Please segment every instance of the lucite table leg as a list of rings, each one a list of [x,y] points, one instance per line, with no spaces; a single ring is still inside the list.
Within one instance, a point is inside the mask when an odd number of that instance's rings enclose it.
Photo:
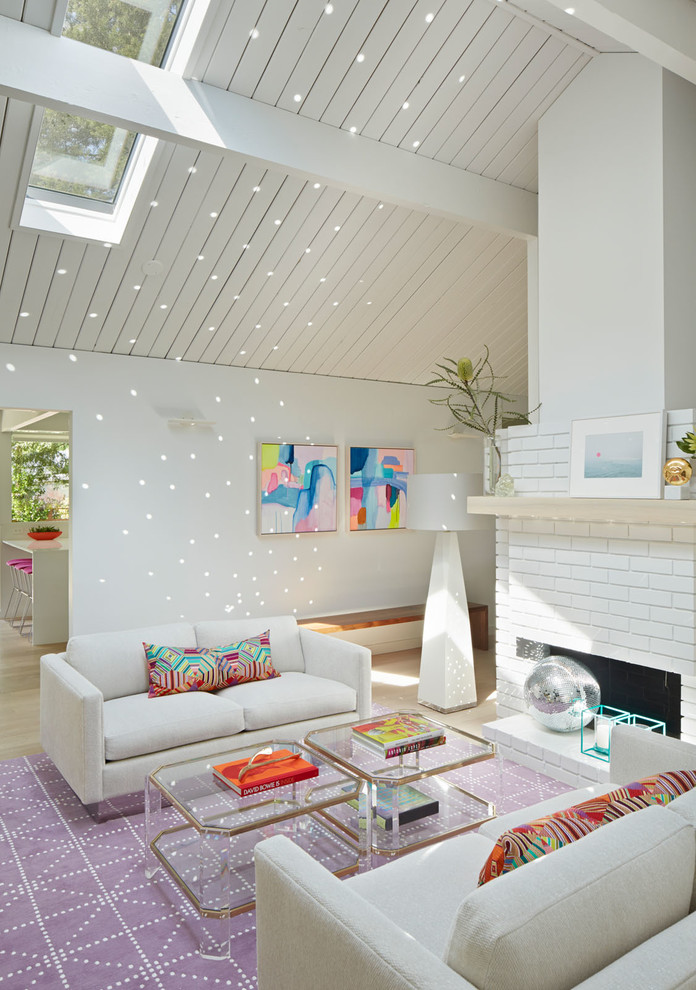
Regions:
[[[160,790],[152,783],[149,776],[146,776],[144,792],[145,804],[145,875],[149,879],[155,875],[160,865],[159,861],[152,850],[152,842],[160,830],[158,826],[161,813],[162,797]]]
[[[201,920],[200,955],[206,958],[215,959],[230,958],[230,877],[229,873],[230,835],[224,830],[204,830],[199,835],[199,901],[201,909]],[[223,912],[222,916],[206,917],[206,910]]]
[[[373,785],[367,781],[362,781],[358,802],[358,842],[359,872],[369,871],[372,865],[373,809]]]

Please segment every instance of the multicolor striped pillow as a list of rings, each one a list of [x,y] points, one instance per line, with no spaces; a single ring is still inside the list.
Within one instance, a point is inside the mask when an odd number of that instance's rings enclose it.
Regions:
[[[647,777],[601,796],[506,831],[498,839],[479,875],[479,886],[518,867],[541,857],[588,834],[592,831],[631,812],[656,804],[665,804],[696,786],[696,771],[684,770],[664,772]]]
[[[148,666],[149,684],[149,698],[193,691],[213,691],[221,686],[218,665],[218,650],[210,648],[180,648],[143,643]]]
[[[274,678],[280,676],[279,672],[273,668],[270,645],[270,633],[268,629],[257,636],[223,647],[216,648],[218,656],[219,687],[232,686],[247,682]]]

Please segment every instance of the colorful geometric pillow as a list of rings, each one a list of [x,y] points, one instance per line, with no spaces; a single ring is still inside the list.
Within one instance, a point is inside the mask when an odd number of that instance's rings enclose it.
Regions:
[[[634,811],[656,804],[665,804],[696,786],[696,771],[684,770],[656,774],[580,804],[508,830],[500,836],[479,875],[478,886],[579,839],[599,827]]]
[[[213,691],[220,687],[217,650],[207,648],[179,648],[143,643],[148,666],[150,698],[192,691]]]
[[[269,630],[256,636],[225,647],[216,647],[219,680],[218,687],[232,686],[247,682],[274,678],[281,676],[272,665]]]

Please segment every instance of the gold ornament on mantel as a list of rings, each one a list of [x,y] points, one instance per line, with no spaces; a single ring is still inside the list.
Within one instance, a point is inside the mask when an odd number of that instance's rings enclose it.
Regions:
[[[677,457],[668,459],[663,468],[663,477],[667,484],[674,486],[679,486],[687,484],[690,480],[693,472],[692,465],[684,458]]]

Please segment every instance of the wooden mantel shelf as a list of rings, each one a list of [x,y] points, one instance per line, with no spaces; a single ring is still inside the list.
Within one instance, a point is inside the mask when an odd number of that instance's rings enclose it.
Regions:
[[[696,500],[642,499],[614,499],[514,496],[508,497],[486,496],[470,496],[467,502],[469,513],[528,519],[573,520],[618,523],[631,523],[656,524],[672,526],[696,526]]]

